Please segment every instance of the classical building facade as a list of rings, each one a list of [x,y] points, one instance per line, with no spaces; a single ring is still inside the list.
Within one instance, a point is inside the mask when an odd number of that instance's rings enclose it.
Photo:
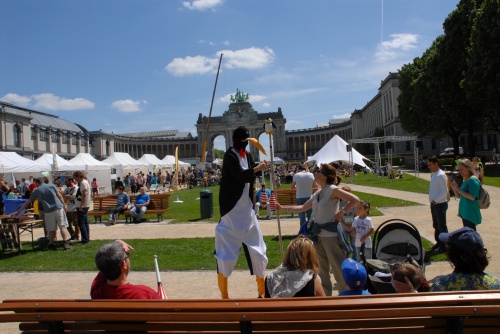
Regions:
[[[213,161],[214,140],[219,136],[224,136],[227,150],[232,143],[232,131],[242,124],[249,129],[251,137],[257,138],[264,133],[264,125],[265,119],[271,118],[276,126],[274,137],[274,154],[286,161],[302,161],[304,157],[304,143],[306,143],[306,155],[313,155],[336,134],[345,140],[389,136],[412,136],[403,129],[399,120],[397,99],[399,95],[397,73],[390,73],[381,83],[377,93],[363,108],[354,110],[348,120],[338,123],[298,130],[285,130],[286,119],[281,108],[274,112],[258,113],[248,101],[249,97],[238,90],[235,96],[231,96],[231,102],[222,116],[209,117],[199,114],[196,124],[197,136],[175,130],[120,134],[109,133],[101,130],[89,131],[82,126],[49,114],[12,105],[0,101],[0,151],[14,151],[27,158],[36,159],[44,153],[55,151],[61,156],[69,159],[81,152],[89,153],[102,161],[114,152],[126,152],[138,160],[143,154],[154,154],[161,159],[166,155],[173,155],[178,145],[180,159],[193,162],[202,157],[205,141],[207,146],[206,157],[207,163]],[[379,151],[391,150],[392,155],[409,156],[414,154],[414,145],[419,144],[419,155],[437,154],[445,148],[451,146],[451,142],[448,138],[438,139],[426,137],[416,141],[402,141],[383,144]],[[482,133],[476,135],[476,151],[499,151],[500,133]],[[370,156],[371,146],[355,147]],[[461,146],[467,151],[465,134],[460,137]],[[254,155],[259,156],[256,148],[250,145],[249,148]]]

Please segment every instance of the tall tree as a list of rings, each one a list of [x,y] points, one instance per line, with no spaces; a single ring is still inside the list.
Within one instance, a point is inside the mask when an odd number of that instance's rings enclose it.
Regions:
[[[470,104],[467,98],[465,89],[461,86],[467,67],[468,51],[477,2],[481,4],[482,0],[461,0],[454,11],[444,20],[443,27],[445,32],[441,50],[438,60],[437,75],[438,84],[441,94],[441,103],[444,109],[454,116],[458,125],[466,129],[468,136],[468,151],[472,156],[475,152],[474,132],[481,130],[482,111],[474,108],[474,105]],[[459,143],[454,141],[454,148],[455,152],[459,152]]]
[[[413,63],[404,65],[399,72],[398,79],[401,92],[398,99],[399,105],[400,121],[405,129],[420,136],[426,136],[430,135],[436,138],[449,136],[458,147],[459,136],[462,129],[460,118],[459,120],[454,113],[450,113],[442,104],[443,94],[441,86],[439,69],[443,44],[444,36],[440,36],[433,43],[424,53],[421,57],[414,59]]]
[[[468,50],[469,58],[467,62],[468,66],[463,83],[468,98],[470,102],[483,112],[486,120],[486,128],[491,128],[496,131],[500,131],[500,23],[499,19],[500,15],[500,0],[485,0],[475,16]]]

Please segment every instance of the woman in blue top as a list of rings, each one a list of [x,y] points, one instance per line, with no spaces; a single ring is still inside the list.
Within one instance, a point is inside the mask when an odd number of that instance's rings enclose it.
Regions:
[[[482,218],[478,204],[476,200],[479,196],[480,190],[480,181],[475,177],[475,173],[473,165],[471,161],[467,159],[463,159],[458,164],[459,172],[463,178],[463,182],[460,188],[454,180],[449,184],[453,190],[456,197],[460,196],[459,209],[459,215],[462,219],[464,227],[469,227],[475,231],[476,229],[476,225],[481,224]]]

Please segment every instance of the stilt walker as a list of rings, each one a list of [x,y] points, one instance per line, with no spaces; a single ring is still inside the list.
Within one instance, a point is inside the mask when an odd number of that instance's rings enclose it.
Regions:
[[[241,125],[233,133],[233,146],[226,151],[223,159],[222,174],[220,184],[219,202],[221,218],[215,230],[215,257],[217,261],[218,285],[223,300],[229,298],[228,291],[228,278],[232,273],[238,259],[240,247],[243,247],[250,270],[251,275],[256,275],[257,284],[259,297],[264,297],[265,291],[264,278],[268,260],[266,254],[266,246],[264,242],[262,232],[253,208],[253,186],[255,179],[255,174],[263,171],[266,167],[267,162],[265,161],[256,165],[253,156],[245,149],[249,141],[256,145],[262,152],[263,149],[255,138],[249,138],[249,131]]]
[[[272,188],[271,191],[276,191],[274,164],[273,140],[273,134],[276,127],[271,118],[266,118],[264,126],[265,131],[269,136],[270,153],[271,161],[271,174],[270,172]],[[280,217],[279,210],[275,209],[277,219],[279,236],[280,251],[281,259],[284,259],[284,254],[282,236],[281,232]]]

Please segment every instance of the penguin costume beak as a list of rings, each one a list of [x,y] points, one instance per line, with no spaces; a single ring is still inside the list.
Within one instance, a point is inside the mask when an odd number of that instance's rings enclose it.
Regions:
[[[265,155],[267,155],[266,151],[265,150],[262,145],[261,145],[257,139],[253,138],[247,138],[246,140],[253,144],[257,149]]]

